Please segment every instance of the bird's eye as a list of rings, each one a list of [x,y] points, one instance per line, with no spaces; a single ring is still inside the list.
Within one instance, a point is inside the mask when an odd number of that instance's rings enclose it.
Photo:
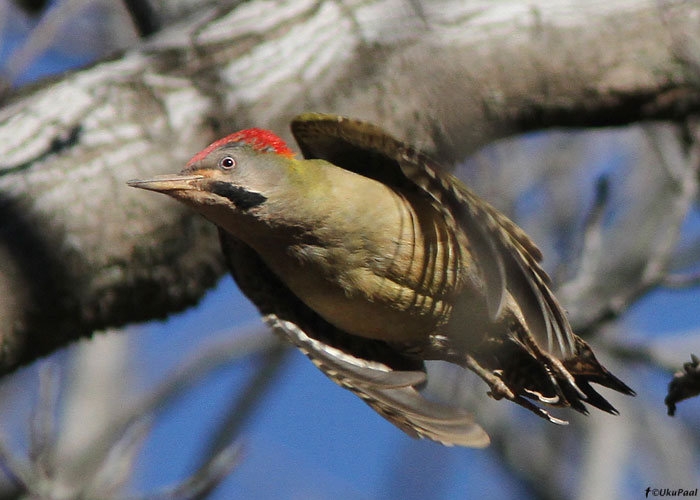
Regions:
[[[219,162],[219,166],[224,169],[229,170],[227,169],[231,169],[236,166],[236,162],[234,158],[230,156],[224,156]]]

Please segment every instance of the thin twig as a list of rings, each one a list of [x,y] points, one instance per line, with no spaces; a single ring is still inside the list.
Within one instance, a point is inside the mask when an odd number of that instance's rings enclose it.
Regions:
[[[600,265],[603,254],[604,237],[603,232],[603,221],[610,199],[610,191],[609,178],[605,175],[601,175],[596,182],[593,204],[587,214],[584,223],[584,227],[578,254],[578,270],[574,276],[560,286],[557,292],[564,302],[573,306],[579,302],[581,296],[585,294],[588,289],[594,286],[594,281],[598,276],[597,270]],[[579,335],[586,335],[599,326],[605,320],[604,316],[597,319],[593,328],[579,326],[577,330]]]
[[[138,456],[139,451],[145,442],[152,428],[153,419],[144,417],[131,425],[122,438],[112,446],[108,454],[102,462],[99,469],[89,481],[89,494],[86,498],[97,498],[101,497],[112,498],[122,491],[128,482],[133,471],[134,464]]]
[[[45,13],[38,24],[32,31],[29,37],[22,46],[13,52],[6,63],[4,74],[10,85],[14,84],[15,80],[30,67],[34,60],[49,48],[54,43],[58,32],[74,17],[77,12],[85,7],[92,0],[65,0],[58,3]]]
[[[676,273],[667,275],[661,280],[660,285],[669,288],[688,288],[698,286],[700,286],[700,270],[695,272],[687,273]]]
[[[624,345],[606,338],[599,338],[597,342],[605,351],[615,356],[617,359],[628,362],[640,363],[646,366],[652,366],[672,374],[676,368],[655,355],[653,349],[645,345]]]
[[[5,443],[6,439],[2,433],[0,433],[0,468],[5,474],[8,479],[19,489],[23,492],[29,492],[29,485],[34,484],[36,481],[29,466],[17,460],[14,455],[7,447]]]
[[[605,174],[598,178],[595,187],[594,202],[585,219],[582,241],[580,247],[578,271],[574,277],[561,287],[560,293],[570,298],[579,296],[583,290],[587,288],[596,275],[595,270],[598,266],[603,252],[603,216],[608,205],[610,194],[609,179]]]
[[[242,448],[238,443],[234,443],[224,448],[207,463],[185,480],[177,485],[166,488],[159,492],[138,497],[131,497],[126,500],[191,500],[197,498],[203,498],[211,492],[240,462],[242,455]]]
[[[148,0],[123,0],[125,6],[140,37],[145,38],[157,32],[160,28],[160,24],[155,12]]]
[[[630,284],[608,298],[605,307],[585,325],[578,328],[579,334],[590,335],[599,330],[603,324],[619,316],[637,299],[654,288],[662,284],[668,273],[681,233],[681,227],[698,193],[698,172],[700,168],[700,140],[695,133],[687,133],[695,141],[687,146],[685,160],[682,165],[672,165],[652,132],[647,130],[647,138],[650,147],[657,155],[660,165],[667,174],[677,193],[667,208],[669,215],[667,225],[654,238],[645,263],[637,281]],[[572,284],[568,283],[561,288],[570,303],[576,303],[577,282],[575,278]]]
[[[276,349],[280,342],[278,338],[274,336],[266,328],[260,327],[250,332],[242,333],[238,331],[231,334],[232,339],[224,342],[219,341],[203,349],[196,355],[173,373],[154,390],[145,395],[141,400],[113,418],[111,423],[106,424],[104,434],[93,442],[91,451],[84,454],[82,462],[78,464],[79,470],[89,471],[95,468],[96,464],[90,464],[90,456],[104,456],[104,451],[110,448],[114,442],[118,441],[135,421],[150,413],[171,403],[187,388],[193,385],[213,369],[242,357],[272,349]]]
[[[700,395],[700,358],[691,353],[691,361],[684,363],[683,368],[675,373],[672,380],[669,384],[668,393],[665,399],[665,403],[668,408],[668,416],[674,416],[676,409],[676,404],[684,400]]]
[[[231,442],[238,434],[241,427],[260,404],[262,399],[284,366],[290,350],[286,344],[281,343],[261,353],[261,365],[240,396],[234,400],[226,414],[226,418],[222,421],[217,430],[213,435],[207,447],[206,460],[217,453],[223,448],[223,444]]]
[[[50,478],[54,472],[54,464],[52,460],[52,456],[55,450],[55,410],[59,379],[57,368],[52,364],[46,363],[41,366],[39,373],[39,396],[34,409],[30,418],[30,436],[29,459],[35,469],[35,473],[44,478]]]

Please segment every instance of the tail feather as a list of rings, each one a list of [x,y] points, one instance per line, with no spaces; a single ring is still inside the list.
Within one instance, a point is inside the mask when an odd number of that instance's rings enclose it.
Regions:
[[[577,384],[583,391],[586,395],[586,403],[608,413],[615,415],[620,414],[615,407],[614,407],[592,387],[587,379],[577,376],[576,379]]]
[[[573,374],[586,379],[587,381],[596,383],[624,394],[632,396],[636,395],[635,391],[628,386],[604,367],[598,361],[589,345],[577,335],[575,338],[575,356],[563,361],[567,369]]]
[[[590,385],[595,383],[627,395],[634,395],[635,392],[601,365],[586,342],[575,335],[576,351],[571,357],[559,362],[543,352],[533,352],[532,345],[526,346],[514,337],[506,339],[491,339],[487,341],[487,347],[482,347],[475,357],[483,367],[495,373],[515,395],[525,397],[548,406],[559,407],[569,407],[583,414],[588,414],[588,405],[614,415],[619,414],[614,406]]]

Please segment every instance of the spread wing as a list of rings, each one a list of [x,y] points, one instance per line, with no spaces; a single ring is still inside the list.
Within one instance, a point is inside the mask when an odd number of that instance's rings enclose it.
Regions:
[[[488,445],[489,437],[467,411],[436,404],[426,399],[416,388],[427,380],[422,360],[399,353],[384,342],[352,336],[332,326],[297,298],[269,269],[254,251],[234,237],[220,229],[220,237],[225,257],[234,278],[243,292],[258,307],[268,325],[298,348],[333,381],[356,394],[373,409],[412,437],[428,438],[449,445],[480,447]]]
[[[446,222],[462,229],[472,245],[486,285],[486,299],[490,316],[494,319],[500,315],[509,292],[520,306],[527,325],[539,347],[561,359],[567,359],[575,354],[574,336],[564,312],[551,290],[549,277],[539,264],[542,257],[541,252],[524,231],[493,207],[481,199],[456,178],[445,171],[427,155],[396,139],[374,125],[338,116],[313,113],[305,113],[292,120],[291,128],[305,159],[323,159],[343,168],[399,188],[417,190],[430,199],[434,207],[444,214]]]

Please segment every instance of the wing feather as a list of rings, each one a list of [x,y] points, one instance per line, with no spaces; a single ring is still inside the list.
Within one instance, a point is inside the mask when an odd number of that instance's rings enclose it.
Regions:
[[[463,230],[474,250],[486,287],[486,299],[489,315],[494,319],[501,314],[508,292],[521,307],[527,326],[540,347],[563,360],[574,355],[574,336],[564,311],[551,290],[549,277],[539,264],[543,256],[534,242],[513,222],[470,190],[459,180],[445,171],[431,158],[396,139],[374,125],[333,115],[307,113],[294,118],[291,129],[305,157],[324,159],[341,167],[402,189],[417,189],[424,193],[443,214],[447,223]]]

